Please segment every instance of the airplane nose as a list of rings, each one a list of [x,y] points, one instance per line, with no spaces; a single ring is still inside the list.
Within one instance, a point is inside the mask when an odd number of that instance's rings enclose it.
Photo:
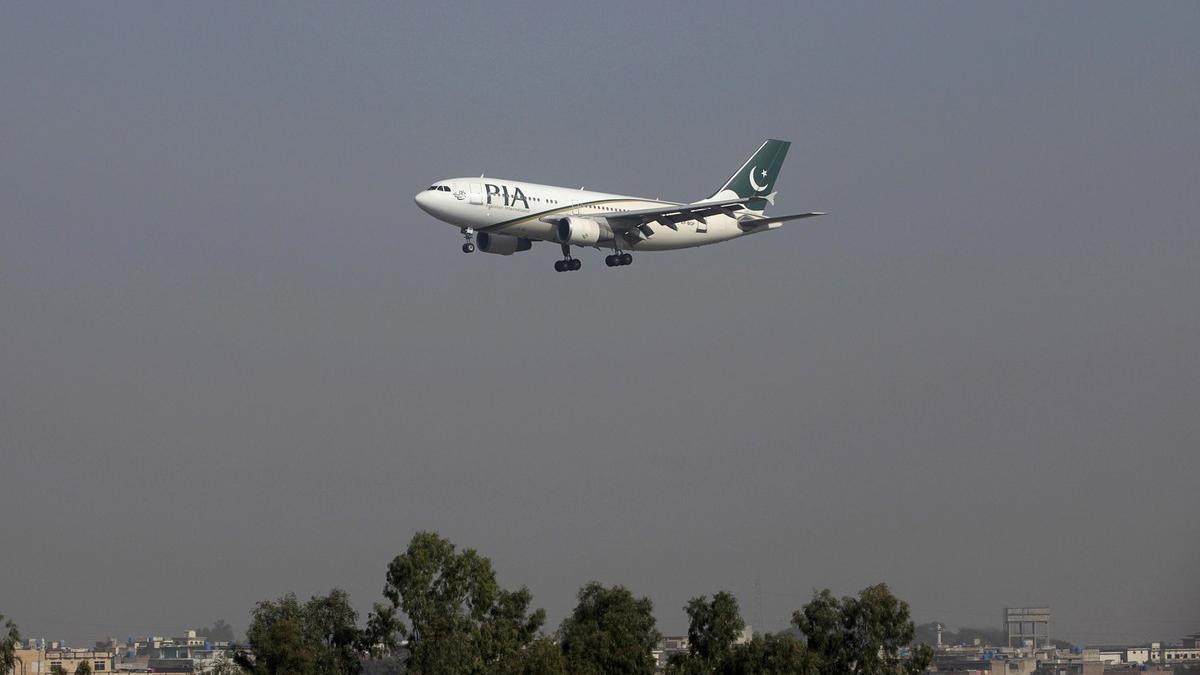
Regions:
[[[418,193],[414,196],[414,201],[420,208],[428,213],[430,211],[431,191],[425,190]]]

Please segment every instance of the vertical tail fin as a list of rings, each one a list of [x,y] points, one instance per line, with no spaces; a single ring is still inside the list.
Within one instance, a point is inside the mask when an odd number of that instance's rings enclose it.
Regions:
[[[767,203],[767,197],[772,194],[779,173],[790,146],[790,142],[768,138],[751,157],[744,162],[741,166],[710,199],[762,197],[747,204],[752,211],[762,211]]]

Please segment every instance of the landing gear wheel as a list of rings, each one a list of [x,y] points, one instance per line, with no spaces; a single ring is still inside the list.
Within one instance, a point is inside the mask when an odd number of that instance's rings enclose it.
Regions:
[[[605,257],[605,262],[606,266],[611,267],[617,266],[619,264],[616,260],[618,256],[614,255],[609,255]]]
[[[582,261],[579,259],[572,259],[568,261],[568,268],[572,271],[577,271],[581,269],[582,265]]]
[[[475,244],[468,242],[462,245],[462,249],[463,253],[473,253],[475,250]]]
[[[567,260],[557,260],[554,264],[554,268],[556,272],[561,272],[566,271],[567,267],[566,266]]]
[[[619,264],[624,266],[632,264],[633,259],[631,254],[627,253],[623,253],[619,255]]]

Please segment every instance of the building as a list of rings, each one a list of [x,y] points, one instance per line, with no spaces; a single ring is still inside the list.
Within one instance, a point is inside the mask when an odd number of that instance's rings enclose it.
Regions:
[[[930,671],[940,673],[952,673],[956,675],[1032,675],[1038,666],[1038,660],[1032,655],[1000,652],[996,650],[978,647],[974,649],[963,649],[935,654]]]
[[[1200,664],[1200,647],[1194,643],[1190,646],[1166,646],[1162,648],[1162,658],[1161,663],[1167,665]]]
[[[1050,646],[1049,624],[1050,620],[1050,609],[1046,607],[1019,607],[1017,608],[1005,608],[1004,615],[1004,621],[1008,642],[1008,647],[1028,647],[1035,649]]]
[[[118,660],[117,668],[124,672],[193,673],[207,672],[221,658],[231,658],[231,646],[225,642],[210,642],[205,638],[197,635],[196,631],[188,630],[184,636],[168,638],[154,636],[141,640],[130,640],[124,657]]]
[[[1147,645],[1116,645],[1095,647],[1082,650],[1082,654],[1094,660],[1100,661],[1110,668],[1121,666],[1137,667],[1190,665],[1200,665],[1200,633],[1187,635],[1180,645],[1165,645],[1161,642],[1153,642]]]
[[[82,662],[87,662],[95,674],[115,672],[115,652],[108,650],[84,649],[73,649],[60,646],[53,646],[48,649],[43,645],[36,645],[31,643],[28,648],[17,649],[15,653],[18,660],[12,675],[49,675],[57,665],[72,675]]]

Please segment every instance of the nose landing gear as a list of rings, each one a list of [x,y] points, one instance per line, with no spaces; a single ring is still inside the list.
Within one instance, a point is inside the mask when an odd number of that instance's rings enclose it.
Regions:
[[[474,228],[462,228],[462,234],[467,241],[461,247],[463,253],[473,253],[476,249],[475,245],[472,240],[475,233]]]

